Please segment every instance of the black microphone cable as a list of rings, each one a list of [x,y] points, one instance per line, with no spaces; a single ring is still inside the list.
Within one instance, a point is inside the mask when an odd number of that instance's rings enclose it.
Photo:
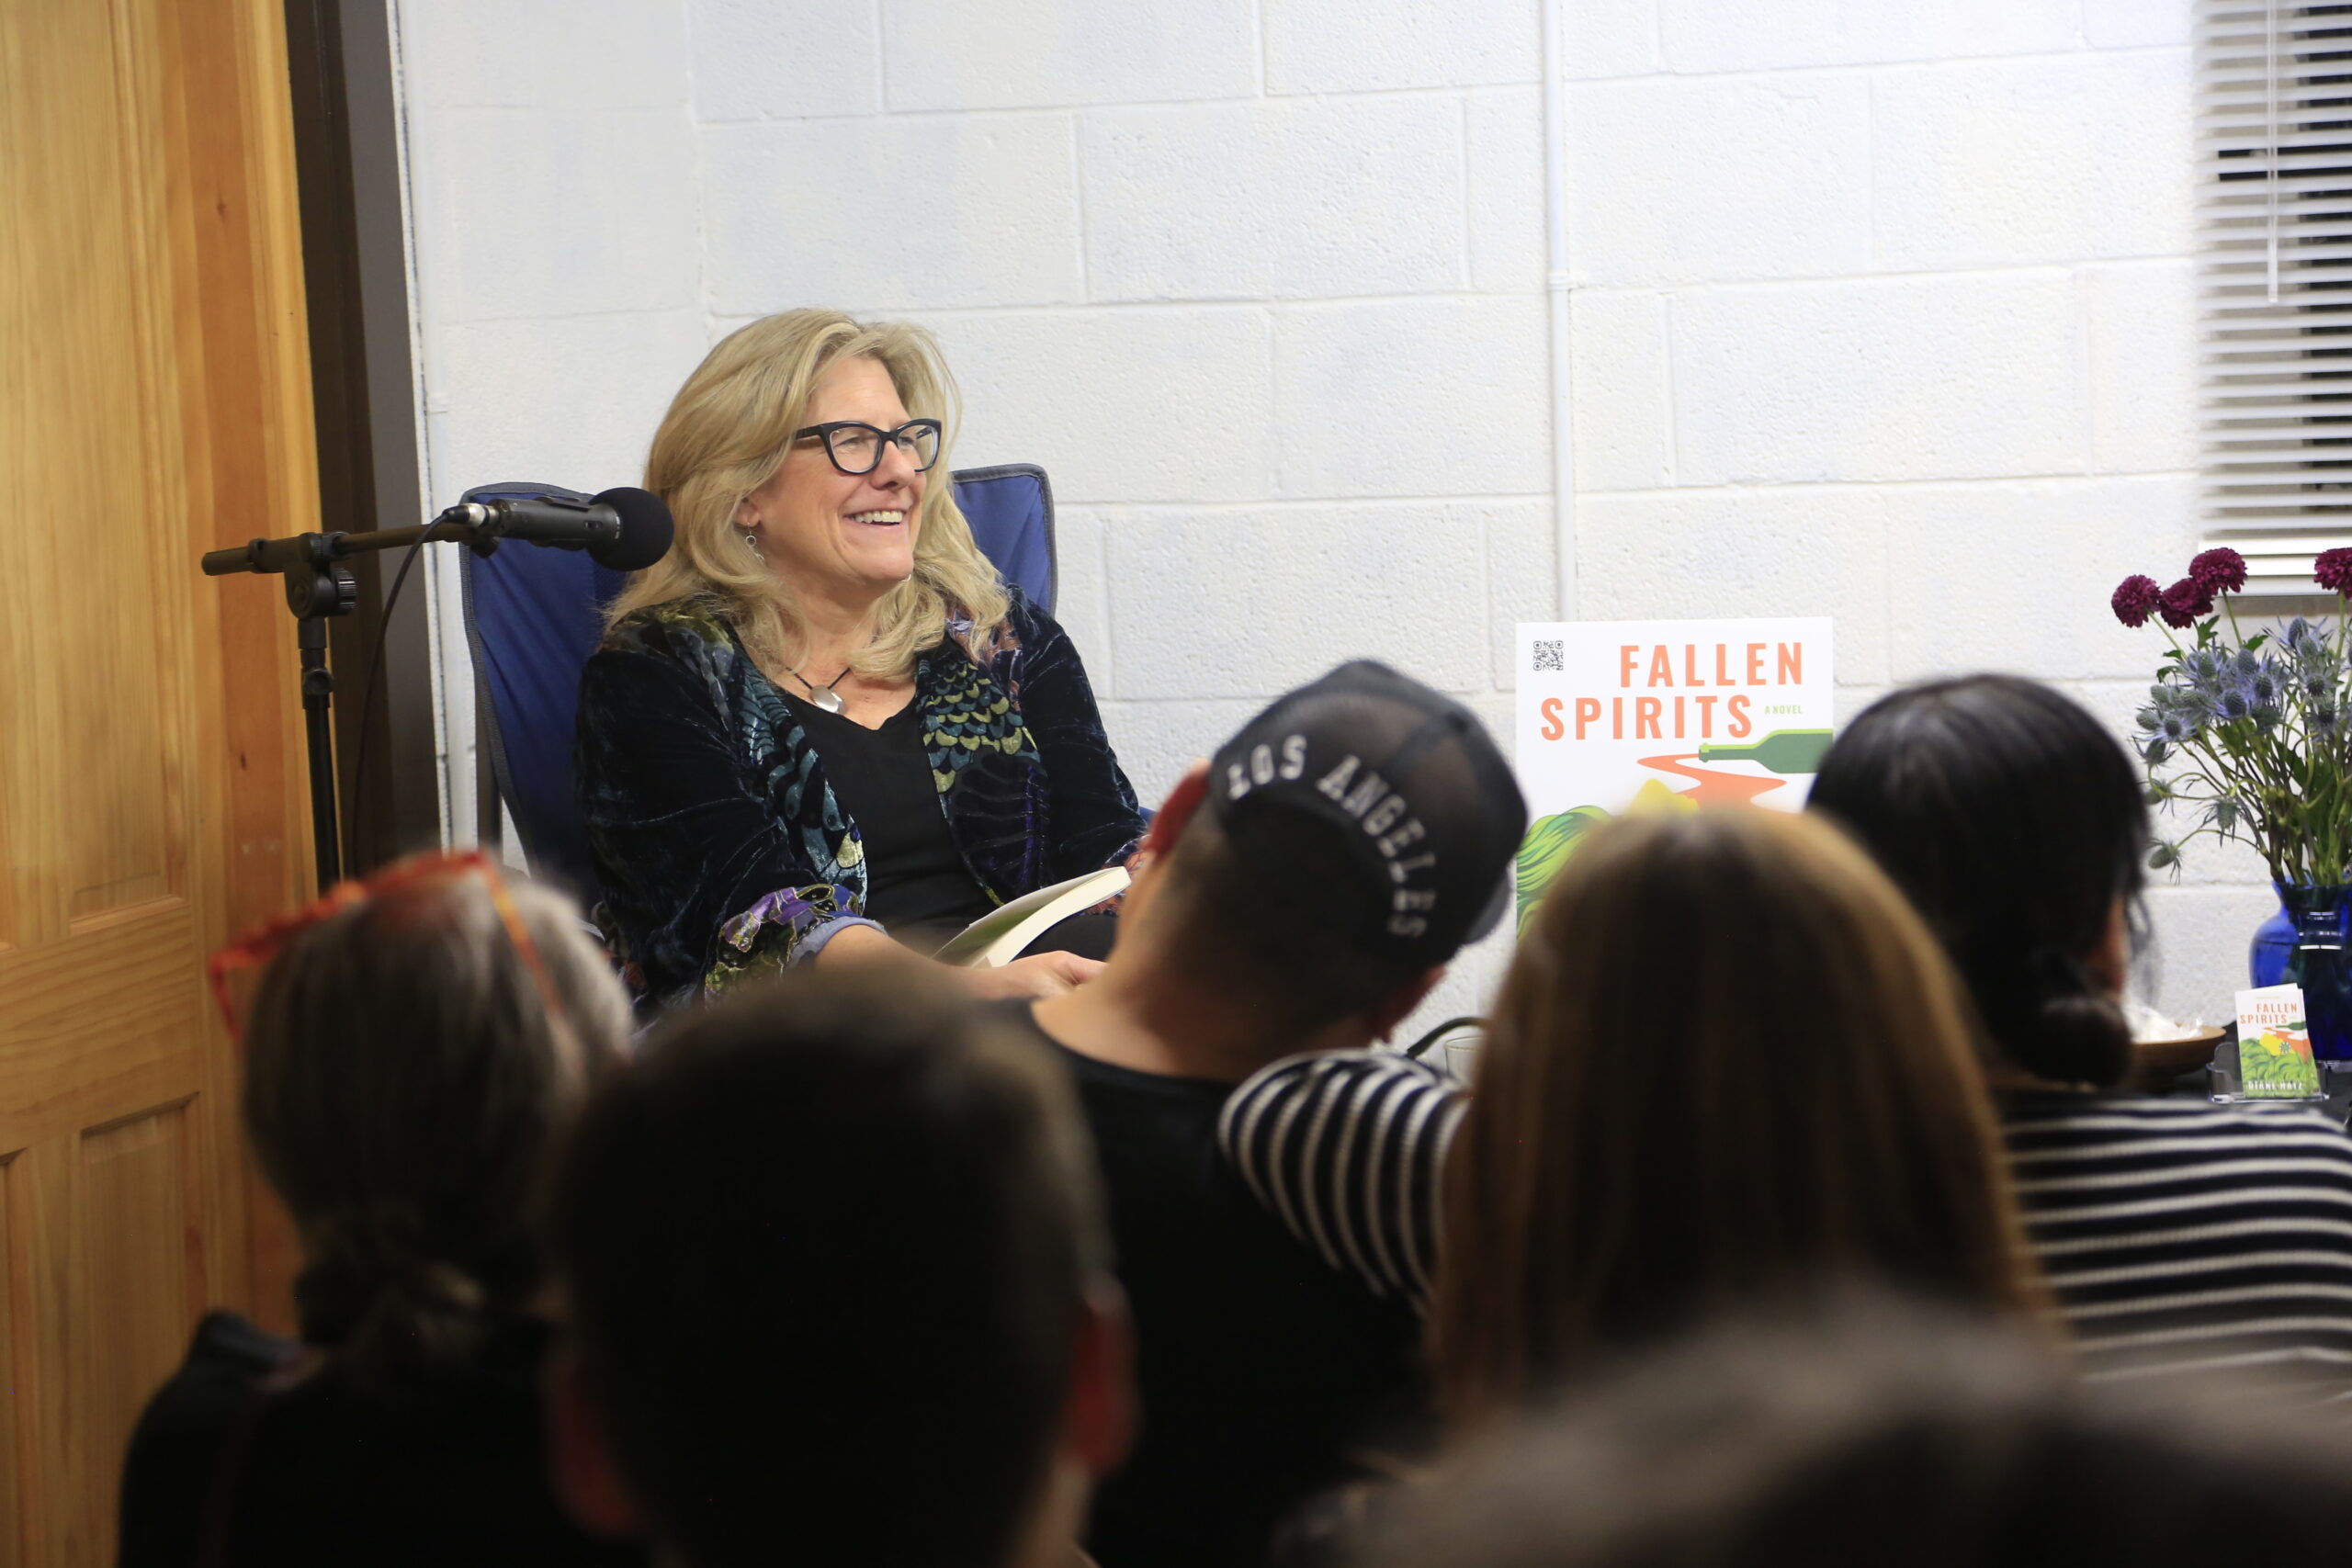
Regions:
[[[421,537],[409,545],[385,600],[368,665],[361,705],[359,740],[356,748],[351,808],[344,828],[343,859],[347,876],[360,875],[356,860],[356,845],[359,832],[368,778],[366,763],[378,695],[383,685],[382,657],[393,613],[406,578],[422,547],[431,539]]]

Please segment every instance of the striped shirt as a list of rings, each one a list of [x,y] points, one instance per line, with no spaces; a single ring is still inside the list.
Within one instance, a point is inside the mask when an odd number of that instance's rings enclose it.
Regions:
[[[2132,1377],[2152,1371],[2265,1367],[2352,1395],[2352,1137],[2314,1110],[2221,1107],[2199,1100],[2046,1091],[2006,1095],[1998,1104],[2025,1226],[2092,1377]],[[1385,1052],[1354,1052],[1288,1058],[1252,1077],[1227,1100],[1219,1132],[1227,1154],[1254,1192],[1294,1234],[1379,1293],[1426,1305],[1439,1238],[1443,1156],[1467,1103],[1462,1086],[1432,1066]]]
[[[1425,1308],[1439,1235],[1442,1161],[1467,1102],[1455,1079],[1416,1059],[1380,1050],[1294,1055],[1261,1070],[1228,1097],[1220,1117],[1219,1138],[1227,1155],[1260,1201],[1332,1267],[1357,1275],[1378,1294]]]
[[[2043,1091],[2005,1095],[2000,1107],[2017,1193],[2030,1235],[2091,1376],[2130,1377],[2152,1371],[2267,1367],[2352,1393],[2352,1138],[2321,1112],[2297,1108],[2253,1110],[2194,1100]]]

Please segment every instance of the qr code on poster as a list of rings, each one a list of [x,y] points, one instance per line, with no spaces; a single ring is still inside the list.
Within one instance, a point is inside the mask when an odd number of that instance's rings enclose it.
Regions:
[[[1534,672],[1560,672],[1564,671],[1563,640],[1533,640],[1532,669]]]

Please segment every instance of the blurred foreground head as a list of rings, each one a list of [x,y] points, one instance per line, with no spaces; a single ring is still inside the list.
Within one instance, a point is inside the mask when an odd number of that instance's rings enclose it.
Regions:
[[[1091,1157],[1070,1090],[1049,1058],[962,1002],[892,969],[836,976],[804,973],[681,1018],[594,1100],[564,1160],[552,1213],[553,1245],[574,1318],[578,1356],[559,1372],[554,1420],[560,1487],[583,1523],[648,1535],[695,1568],[803,1560],[905,1568],[992,1568],[1069,1549],[1089,1479],[1122,1455],[1126,1424],[1125,1351]]]
[[[295,1288],[304,1339],[335,1352],[345,1369],[389,1382],[462,1360],[492,1320],[525,1310],[544,1277],[533,1217],[552,1148],[602,1072],[618,1059],[629,1036],[626,995],[567,901],[538,887],[502,885],[493,867],[426,856],[385,872],[364,897],[291,936],[264,971],[245,1030],[244,1122],[263,1171],[298,1224],[307,1265]]]
[[[1871,859],[1823,822],[1751,808],[1622,817],[1586,835],[1553,884],[1518,949],[1499,998],[1445,1183],[1446,1226],[1430,1324],[1440,1401],[1458,1425],[1511,1414],[1563,1376],[1586,1374],[1596,1360],[1722,1312],[1861,1278],[1991,1308],[2020,1308],[2039,1299],[2008,1193],[1996,1129],[1952,976],[1934,941]]]
[[[2131,1036],[2113,996],[2122,984],[2122,913],[2142,890],[2150,822],[2135,768],[2117,740],[2082,706],[2050,688],[2015,676],[1980,675],[1907,687],[1874,703],[1842,731],[1824,760],[1808,802],[1850,829],[1903,889],[1947,948],[1965,981],[1990,1043],[2018,1066],[2049,1082],[2105,1087],[2120,1081],[2131,1066]]]
[[[1916,1568],[2001,1568],[2058,1562],[2075,1568],[2205,1568],[2230,1562],[2288,1568],[2341,1562],[2352,1536],[2352,1451],[2340,1423],[2308,1422],[2247,1395],[2164,1385],[2161,1404],[2128,1385],[2081,1385],[2030,1341],[1992,1324],[1881,1303],[1854,1303],[1811,1320],[1736,1325],[1661,1350],[1504,1436],[1467,1451],[1399,1507],[1361,1568],[1767,1568],[1897,1562]]]

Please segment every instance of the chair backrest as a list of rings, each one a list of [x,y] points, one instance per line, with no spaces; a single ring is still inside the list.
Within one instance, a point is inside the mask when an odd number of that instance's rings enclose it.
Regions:
[[[1056,601],[1057,558],[1052,494],[1045,470],[1032,464],[1009,464],[956,471],[952,475],[956,502],[969,525],[980,551],[996,566],[1001,581],[1021,587],[1028,599],[1051,614]]]
[[[593,897],[593,863],[573,786],[571,758],[581,671],[601,638],[604,609],[622,588],[625,575],[600,566],[582,552],[511,544],[484,558],[466,551],[462,567],[463,615],[477,676],[477,697],[493,784],[511,816],[534,874]],[[956,495],[978,544],[1004,579],[1050,613],[1057,585],[1052,496],[1046,474],[1035,465],[1002,465],[953,473]],[[588,497],[562,487],[515,481],[480,487],[465,493],[469,502],[515,497]]]

